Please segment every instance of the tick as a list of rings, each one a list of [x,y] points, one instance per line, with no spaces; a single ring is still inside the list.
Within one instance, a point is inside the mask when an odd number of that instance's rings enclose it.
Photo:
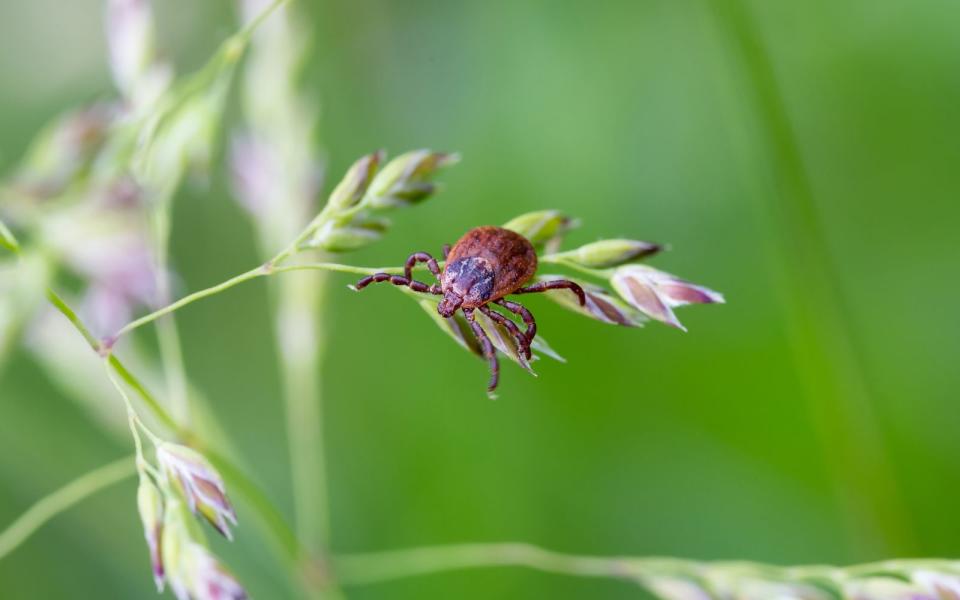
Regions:
[[[395,285],[408,287],[417,292],[443,296],[437,307],[439,314],[445,318],[452,318],[460,309],[480,344],[491,371],[487,392],[493,393],[499,381],[499,364],[494,346],[485,332],[475,319],[474,312],[479,311],[508,330],[517,342],[518,350],[529,360],[531,356],[531,344],[537,332],[536,322],[530,311],[520,304],[506,299],[507,295],[534,293],[557,289],[568,289],[576,294],[581,305],[585,305],[585,293],[578,284],[567,280],[551,280],[526,286],[537,270],[537,254],[532,244],[520,234],[500,227],[486,226],[471,229],[451,248],[444,245],[443,252],[445,263],[442,272],[436,259],[426,252],[417,252],[410,255],[405,264],[403,276],[379,273],[361,279],[355,286],[358,291],[372,283],[389,282]],[[412,269],[420,262],[424,262],[440,283],[429,285],[412,278]],[[491,308],[490,304],[495,304],[519,316],[525,324],[525,331],[521,331],[515,322]]]

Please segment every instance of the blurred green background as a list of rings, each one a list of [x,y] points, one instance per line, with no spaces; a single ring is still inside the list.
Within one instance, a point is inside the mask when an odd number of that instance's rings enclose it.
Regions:
[[[351,552],[466,541],[526,541],[569,552],[754,560],[779,564],[859,562],[899,556],[960,556],[958,389],[958,230],[960,187],[960,5],[950,1],[507,1],[357,1],[301,2],[315,37],[307,84],[323,106],[318,142],[326,152],[329,186],[355,158],[374,149],[438,148],[461,151],[464,162],[442,175],[446,191],[420,208],[402,212],[385,241],[344,259],[356,265],[398,264],[412,250],[436,251],[474,225],[501,223],[522,212],[554,207],[583,219],[569,244],[621,236],[669,243],[672,249],[652,264],[726,293],[728,305],[680,310],[688,335],[655,323],[634,331],[587,321],[540,298],[529,298],[544,334],[569,363],[540,362],[538,380],[505,363],[499,401],[484,398],[485,365],[450,344],[413,303],[384,288],[353,296],[347,276],[333,276],[327,316],[332,344],[323,370],[334,551]],[[289,516],[292,510],[284,425],[265,283],[253,282],[177,313],[190,379],[209,398],[250,472]],[[0,168],[12,168],[35,132],[57,112],[111,93],[98,0],[35,0],[0,4]],[[0,563],[0,596],[7,598],[153,598],[131,478],[62,515]],[[0,374],[0,526],[76,475],[129,452],[126,438],[107,435],[24,352],[14,354]],[[189,186],[177,196],[172,253],[185,290],[207,287],[258,263],[252,228],[231,197],[222,166],[208,187]],[[348,589],[349,598],[636,598],[640,592],[630,584],[500,569],[452,573]],[[157,2],[163,46],[183,73],[196,68],[237,25],[232,3]],[[281,598],[290,592],[241,506],[236,543],[214,545],[257,598]],[[102,403],[120,412],[112,395]]]

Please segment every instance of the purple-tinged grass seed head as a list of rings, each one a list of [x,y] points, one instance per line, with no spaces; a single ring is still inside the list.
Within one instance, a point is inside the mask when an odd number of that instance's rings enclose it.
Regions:
[[[960,600],[960,573],[946,573],[929,570],[920,570],[913,573],[911,577],[912,581],[927,593],[933,594],[933,597],[939,600]]]
[[[616,269],[611,278],[611,283],[620,296],[631,305],[653,319],[660,321],[677,328],[686,331],[674,313],[674,308],[690,304],[724,303],[723,295],[708,288],[693,284],[668,273],[642,265],[627,265]]]
[[[180,444],[162,443],[157,450],[158,460],[173,485],[181,491],[191,512],[202,515],[216,530],[229,539],[233,539],[229,526],[237,524],[235,511],[228,499],[222,478],[209,462],[198,452]]]
[[[175,499],[168,500],[167,512],[164,522],[162,551],[166,572],[166,578],[174,595],[180,600],[242,600],[248,597],[244,589],[230,572],[224,567],[201,542],[202,537],[191,530],[191,520],[182,501]]]
[[[232,189],[241,206],[252,216],[259,219],[266,219],[271,211],[271,205],[276,178],[283,172],[282,165],[278,164],[278,157],[264,141],[251,134],[237,134],[232,137],[230,145],[230,165]]]
[[[568,309],[605,323],[629,327],[641,327],[648,319],[642,313],[613,295],[607,290],[601,287],[587,282],[558,275],[544,275],[537,278],[538,281],[548,281],[558,279],[563,279],[574,281],[584,290],[585,302],[582,306],[577,297],[571,294],[566,290],[555,290],[544,293],[549,299]]]
[[[207,548],[197,543],[192,543],[187,550],[188,559],[192,567],[189,592],[192,600],[245,600],[248,596],[245,590],[232,573],[225,568],[210,552]]]

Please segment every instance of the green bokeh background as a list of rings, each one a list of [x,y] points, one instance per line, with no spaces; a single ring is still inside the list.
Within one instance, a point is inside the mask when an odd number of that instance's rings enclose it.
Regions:
[[[411,250],[435,250],[467,229],[543,208],[557,208],[584,221],[569,243],[623,236],[669,243],[672,249],[653,264],[726,293],[729,305],[681,310],[688,335],[657,324],[633,331],[592,322],[531,297],[543,333],[570,363],[540,362],[536,380],[507,363],[498,402],[484,398],[485,364],[456,349],[411,302],[384,288],[355,297],[336,275],[326,311],[332,340],[323,374],[335,551],[349,552],[457,542],[519,540],[569,552],[754,560],[779,564],[859,562],[899,556],[960,556],[958,368],[960,318],[956,310],[960,174],[960,4],[948,1],[492,1],[482,2],[360,0],[353,2],[303,2],[316,43],[306,82],[323,104],[319,142],[335,177],[363,152],[427,147],[460,151],[464,162],[444,174],[444,194],[399,216],[385,241],[346,258],[354,264],[398,264]],[[255,282],[182,310],[178,317],[190,378],[208,396],[256,481],[291,515],[284,425],[265,283]],[[39,1],[0,4],[0,167],[11,168],[36,130],[56,113],[110,91],[98,1]],[[59,517],[0,564],[0,598],[153,598],[131,479]],[[23,353],[17,353],[0,374],[0,526],[73,477],[128,452],[125,440],[107,436]],[[177,198],[172,255],[186,290],[200,289],[258,262],[251,224],[229,196],[222,169],[208,188],[188,187]],[[636,598],[640,592],[627,584],[502,569],[451,573],[347,590],[349,598]],[[236,25],[231,3],[170,0],[159,4],[163,44],[183,73],[196,67]],[[257,598],[285,598],[287,587],[241,507],[237,542],[215,546]],[[875,435],[877,453],[860,444]]]

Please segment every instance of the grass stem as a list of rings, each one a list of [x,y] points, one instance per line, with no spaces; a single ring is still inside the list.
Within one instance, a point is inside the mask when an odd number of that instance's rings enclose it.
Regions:
[[[817,590],[817,597],[826,597],[826,590],[832,591],[831,597],[853,600],[867,596],[849,592],[862,580],[910,581],[918,573],[958,573],[960,562],[941,559],[894,560],[843,567],[824,565],[783,567],[743,561],[703,562],[666,557],[594,556],[560,553],[526,543],[509,542],[449,545],[341,555],[334,560],[334,567],[339,581],[347,585],[365,585],[459,570],[506,567],[520,567],[569,576],[623,579],[656,590],[658,581],[670,580],[690,583],[702,591],[688,591],[686,596],[666,594],[662,597],[727,598],[732,589],[748,590],[750,584],[764,583],[777,585],[785,598],[813,597],[810,590]],[[799,586],[796,592],[788,592],[784,586]],[[772,597],[750,595],[751,598]]]
[[[133,475],[136,470],[136,463],[133,456],[128,456],[86,473],[47,496],[34,503],[30,508],[0,533],[0,559],[4,558],[25,541],[42,526],[53,518],[71,508],[86,498]]]
[[[711,4],[722,41],[729,46],[730,62],[735,75],[742,79],[734,84],[738,90],[745,89],[752,97],[752,113],[737,116],[754,122],[756,151],[744,159],[752,165],[768,162],[770,171],[759,195],[765,199],[761,209],[770,222],[771,246],[783,274],[777,273],[787,311],[795,358],[824,450],[850,531],[851,549],[856,553],[874,553],[886,546],[888,550],[907,553],[914,548],[913,533],[887,452],[844,300],[841,284],[821,220],[810,175],[807,170],[797,133],[768,48],[764,43],[749,8],[740,0],[719,0]]]

